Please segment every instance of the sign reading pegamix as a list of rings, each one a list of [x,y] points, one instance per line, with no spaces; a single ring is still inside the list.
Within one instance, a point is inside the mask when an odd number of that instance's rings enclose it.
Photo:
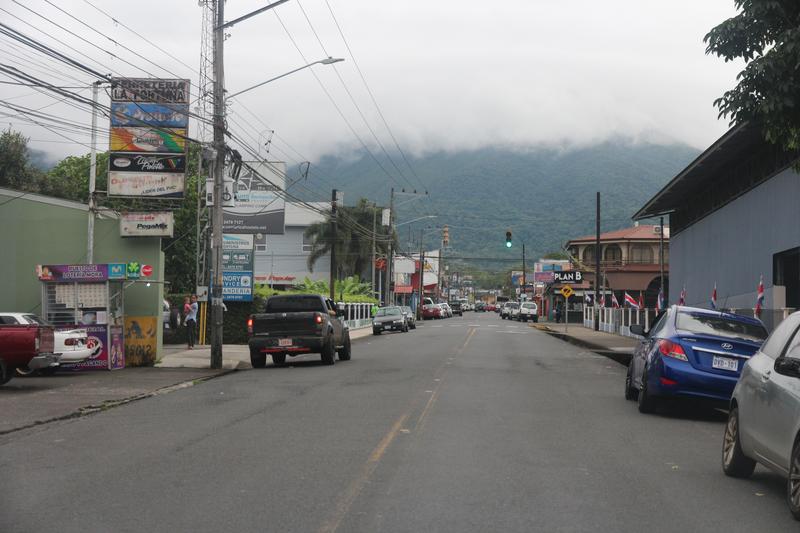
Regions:
[[[121,237],[172,237],[174,232],[174,218],[172,212],[143,212],[141,213],[122,213],[120,217],[120,233]]]
[[[111,98],[112,102],[122,101],[188,104],[190,95],[189,93],[190,81],[186,79],[127,78],[112,78]]]
[[[184,197],[190,90],[189,79],[113,78],[111,92],[110,145],[108,195],[125,197],[180,198]]]
[[[582,283],[584,279],[584,274],[580,271],[553,271],[553,279],[555,283],[577,284]]]

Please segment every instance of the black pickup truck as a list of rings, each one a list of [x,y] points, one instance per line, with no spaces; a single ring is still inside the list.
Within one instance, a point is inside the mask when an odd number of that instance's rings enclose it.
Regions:
[[[348,326],[332,301],[321,296],[309,294],[271,296],[267,301],[263,313],[251,315],[248,321],[249,344],[251,363],[254,368],[263,368],[266,364],[266,355],[271,354],[274,365],[284,365],[287,355],[292,356],[309,353],[320,353],[323,363],[330,365],[334,364],[334,357],[337,352],[340,361],[351,360],[351,344]]]

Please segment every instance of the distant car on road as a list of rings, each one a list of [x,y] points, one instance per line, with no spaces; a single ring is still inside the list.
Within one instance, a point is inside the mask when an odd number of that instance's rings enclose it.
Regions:
[[[373,318],[372,326],[373,330],[373,335],[379,335],[385,331],[392,331],[409,332],[409,327],[407,319],[402,310],[399,306],[392,306],[388,307],[383,307],[378,309],[376,314]]]
[[[796,519],[800,520],[800,312],[796,312],[780,323],[758,351],[748,361],[734,390],[723,440],[722,463],[724,474],[734,477],[746,478],[752,474],[757,462],[787,478],[787,500],[790,510]]]
[[[640,324],[631,326],[631,332],[643,336],[635,350],[628,369],[625,385],[625,398],[637,399],[640,412],[645,413],[653,412],[660,400],[666,397],[682,397],[728,403],[745,364],[759,348],[767,335],[765,327],[758,319],[732,314],[690,307],[672,306],[658,318],[651,329],[645,332]]]
[[[510,320],[516,320],[519,313],[519,304],[515,302],[510,302],[505,305],[506,311],[505,309],[506,318]]]
[[[532,302],[523,302],[519,307],[519,311],[517,317],[517,321],[523,321],[527,322],[529,321],[538,322],[538,308],[536,303]]]
[[[449,304],[449,306],[453,315],[463,316],[463,311],[462,304],[458,302],[453,302]]]
[[[485,312],[485,304],[482,302],[476,302],[474,305],[474,309],[472,309],[476,312]]]
[[[409,306],[401,306],[401,310],[406,318],[408,325],[410,329],[416,329],[416,318],[414,313]]]

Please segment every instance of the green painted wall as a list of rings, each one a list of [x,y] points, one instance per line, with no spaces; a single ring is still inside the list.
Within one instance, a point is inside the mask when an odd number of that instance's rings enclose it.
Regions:
[[[36,201],[37,195],[28,195],[16,198],[20,193],[14,192],[12,196],[0,189],[0,311],[41,312],[41,285],[36,276],[35,269],[37,264],[80,264],[86,261],[88,211]],[[95,223],[95,263],[124,263],[135,261],[154,266],[152,280],[160,281],[164,279],[164,255],[161,251],[161,238],[120,238],[119,233],[119,219],[100,216]],[[163,283],[152,283],[148,288],[144,282],[129,285],[126,281],[124,301],[126,315],[135,316],[158,316],[158,345],[160,353],[162,342],[161,305],[163,298]]]

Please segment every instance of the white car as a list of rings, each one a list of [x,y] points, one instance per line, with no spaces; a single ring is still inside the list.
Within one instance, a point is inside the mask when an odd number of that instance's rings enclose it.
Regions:
[[[538,309],[536,303],[532,302],[524,302],[520,305],[517,317],[517,321],[529,321],[538,322]]]
[[[511,320],[518,320],[518,319],[520,312],[520,305],[517,303],[513,303],[509,305],[508,314],[508,318]]]
[[[85,329],[78,328],[70,330],[62,331],[56,330],[54,334],[54,352],[58,357],[58,361],[55,365],[41,371],[45,374],[53,374],[60,364],[73,363],[80,363],[90,358],[93,350],[87,345],[88,335]],[[31,313],[0,313],[0,322],[7,324],[34,324],[49,325],[46,321]],[[27,369],[17,369],[18,375],[32,375],[35,371]]]

